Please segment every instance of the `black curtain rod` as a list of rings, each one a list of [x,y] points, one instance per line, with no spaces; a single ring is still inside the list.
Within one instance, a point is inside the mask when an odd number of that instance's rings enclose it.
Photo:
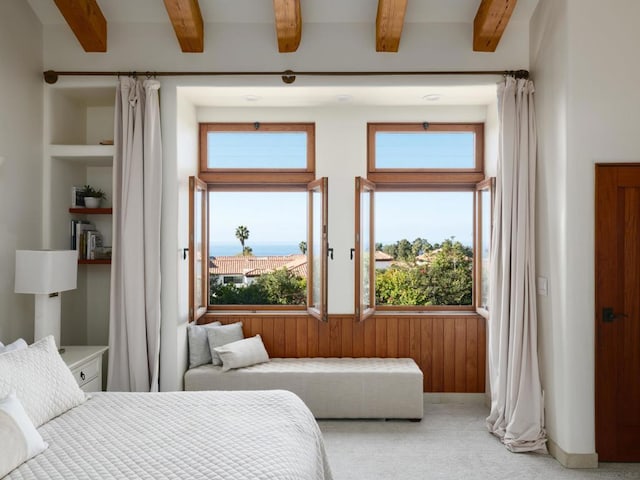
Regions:
[[[55,84],[60,76],[145,76],[149,78],[161,76],[271,76],[276,75],[281,76],[283,83],[290,84],[296,80],[296,76],[349,76],[353,77],[362,76],[423,76],[440,75],[444,76],[471,75],[492,75],[513,76],[517,78],[528,78],[530,73],[526,70],[504,71],[370,71],[364,72],[306,71],[296,72],[289,70],[282,72],[267,71],[263,72],[252,72],[248,71],[236,72],[207,72],[197,71],[193,72],[183,71],[172,71],[156,72],[148,71],[142,72],[130,71],[126,72],[112,71],[60,71],[48,70],[42,73],[47,84]]]

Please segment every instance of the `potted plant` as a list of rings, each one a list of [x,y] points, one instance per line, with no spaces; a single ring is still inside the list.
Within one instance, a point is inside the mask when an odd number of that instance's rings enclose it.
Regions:
[[[102,199],[106,199],[107,197],[106,193],[101,189],[96,189],[89,185],[85,185],[82,194],[84,198],[85,207],[90,208],[98,208]]]

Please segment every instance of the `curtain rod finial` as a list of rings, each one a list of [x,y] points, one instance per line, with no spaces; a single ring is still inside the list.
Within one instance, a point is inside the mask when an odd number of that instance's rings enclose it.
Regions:
[[[53,70],[48,70],[43,73],[43,76],[46,83],[51,84],[55,84],[58,80],[59,77],[57,73]]]

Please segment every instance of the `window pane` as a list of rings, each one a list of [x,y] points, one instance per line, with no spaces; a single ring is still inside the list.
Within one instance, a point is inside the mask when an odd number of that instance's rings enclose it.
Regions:
[[[376,251],[376,305],[472,305],[473,271],[473,202],[474,192],[376,192],[375,224]]]
[[[306,225],[307,207],[306,192],[209,192],[209,207],[210,305],[306,305],[306,294],[307,258],[306,253]]]
[[[372,193],[366,189],[360,194],[361,222],[361,252],[360,259],[361,289],[361,308],[363,313],[374,306],[371,303],[371,279],[369,274],[370,268],[371,246],[371,203]]]
[[[194,228],[195,270],[194,268],[195,276],[194,284],[195,306],[202,307],[206,305],[206,301],[203,290],[203,279],[204,267],[203,263],[205,259],[206,252],[203,240],[203,225],[201,221],[194,222]],[[203,218],[203,203],[205,192],[196,188],[194,195],[195,195],[194,208],[194,214],[195,218],[200,220]]]
[[[322,195],[320,191],[312,191],[312,206],[313,210],[312,215],[314,220],[313,237],[312,241],[313,249],[312,255],[313,263],[313,276],[312,307],[319,310],[321,307],[322,284],[321,279],[322,270],[321,266],[322,258]]]
[[[489,265],[490,251],[491,229],[491,190],[482,190],[480,195],[482,218],[481,232],[482,244],[480,248],[481,273],[480,277],[480,301],[479,306],[483,308],[488,308],[489,284]]]
[[[305,169],[307,165],[307,132],[222,132],[214,131],[207,134],[207,168],[237,169]]]
[[[471,169],[475,167],[475,158],[474,133],[464,132],[427,132],[376,132],[375,143],[375,168],[402,169]]]

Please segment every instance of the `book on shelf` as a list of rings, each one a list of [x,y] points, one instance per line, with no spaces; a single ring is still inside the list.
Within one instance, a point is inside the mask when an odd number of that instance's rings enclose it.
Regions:
[[[103,239],[102,234],[98,231],[93,230],[85,231],[85,251],[86,253],[85,258],[91,260],[97,259],[95,253],[97,249],[102,248],[103,244]]]
[[[70,225],[70,249],[78,249],[79,241],[82,231],[87,230],[95,230],[95,226],[91,222],[84,220],[72,219]]]

